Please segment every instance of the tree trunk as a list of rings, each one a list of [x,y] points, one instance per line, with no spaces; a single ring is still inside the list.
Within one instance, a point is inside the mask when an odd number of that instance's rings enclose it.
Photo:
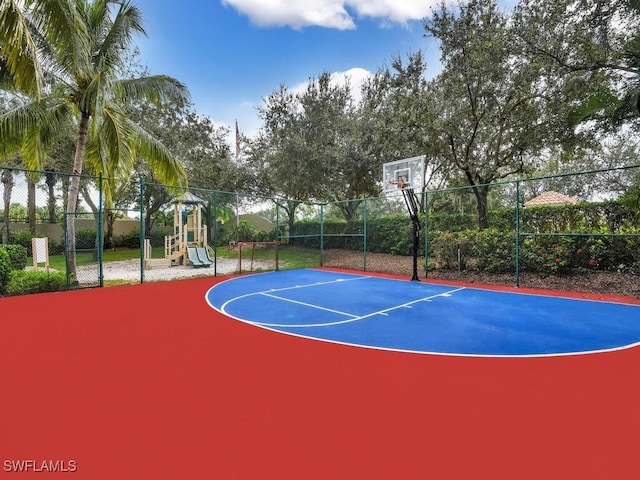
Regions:
[[[100,213],[98,208],[92,200],[89,193],[88,189],[86,185],[83,185],[80,190],[82,194],[84,200],[90,208],[94,216],[95,221],[96,225],[96,235],[95,246],[92,257],[92,261],[98,261],[98,252],[101,247],[102,239],[99,234],[99,229]]]
[[[48,216],[48,223],[53,224],[57,223],[56,206],[55,187],[57,183],[57,177],[55,173],[51,172],[47,172],[46,177],[46,182],[48,194],[47,200]]]
[[[358,208],[362,202],[362,200],[350,200],[346,201],[337,203],[338,208],[340,209],[344,217],[347,222],[352,221]]]
[[[75,216],[77,208],[81,177],[83,165],[85,146],[87,141],[89,118],[88,114],[82,113],[80,118],[73,169],[73,174],[70,179],[70,184],[68,194],[66,214],[67,242],[66,248],[68,269],[67,274],[72,285],[78,285],[77,274],[76,249]]]
[[[2,244],[8,244],[9,240],[9,232],[10,206],[12,190],[15,183],[13,177],[13,171],[7,169],[2,171],[0,179],[3,185],[3,217],[2,240]]]
[[[62,206],[62,211],[65,212],[67,211],[68,195],[70,182],[70,178],[68,175],[64,175],[61,179],[62,187],[62,192],[61,196],[63,205]]]
[[[288,228],[289,230],[288,235],[292,235],[294,231],[295,215],[295,211],[297,207],[300,203],[299,201],[291,200],[286,201],[287,206],[285,208],[288,214]]]
[[[30,175],[27,175],[27,186],[28,196],[27,200],[28,212],[28,220],[29,230],[32,236],[36,236],[36,185],[32,178],[30,178]]]
[[[112,249],[115,248],[114,239],[113,241],[114,233],[114,228],[115,216],[112,210],[105,209],[103,216],[103,224],[106,228],[104,230],[104,247]]]
[[[488,201],[489,185],[483,185],[481,186],[474,186],[473,191],[476,198],[476,202],[478,219],[478,223],[479,229],[483,230],[489,227],[488,210]]]

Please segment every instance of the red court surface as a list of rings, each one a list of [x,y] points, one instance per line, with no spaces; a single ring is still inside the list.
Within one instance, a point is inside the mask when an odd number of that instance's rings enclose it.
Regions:
[[[222,277],[0,299],[0,478],[157,479],[639,479],[638,445],[640,433],[640,347],[599,354],[536,358],[481,358],[403,353],[346,346],[280,334],[220,316],[205,302],[205,292]]]

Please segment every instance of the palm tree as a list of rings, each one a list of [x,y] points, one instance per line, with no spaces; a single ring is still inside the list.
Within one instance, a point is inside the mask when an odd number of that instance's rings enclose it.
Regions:
[[[82,172],[87,160],[93,173],[104,175],[103,189],[108,206],[114,180],[132,168],[137,156],[144,156],[159,181],[172,185],[186,185],[186,175],[182,164],[157,140],[127,116],[125,106],[130,103],[145,102],[159,103],[189,99],[186,87],[171,77],[159,75],[128,79],[119,78],[135,33],[144,34],[140,10],[127,0],[30,0],[22,8],[17,0],[10,0],[21,13],[27,27],[25,31],[36,46],[38,64],[46,66],[45,77],[52,79],[39,98],[0,116],[0,145],[9,146],[21,152],[26,169],[34,169],[43,167],[47,149],[60,130],[71,121],[76,125],[76,147],[71,180],[67,200],[68,272],[74,279],[76,272],[74,214],[76,210]],[[42,17],[51,16],[51,12],[64,12],[67,25],[72,22],[76,27],[61,30],[42,23]],[[12,70],[16,85],[32,86],[31,94],[37,90],[30,70],[22,78],[20,69],[16,67]],[[7,34],[0,37],[3,58],[11,58],[11,51],[5,49]],[[0,32],[10,31],[3,23]],[[47,10],[53,4],[60,8]]]
[[[48,40],[54,44],[60,45],[66,41],[78,41],[86,35],[79,35],[73,38],[66,33],[72,30],[79,30],[83,28],[83,24],[78,16],[74,1],[64,0],[3,0],[0,4],[0,59],[0,85],[11,84],[20,91],[29,94],[40,95],[44,85],[44,77],[43,68],[38,53],[38,47],[40,43],[38,36],[46,30]]]

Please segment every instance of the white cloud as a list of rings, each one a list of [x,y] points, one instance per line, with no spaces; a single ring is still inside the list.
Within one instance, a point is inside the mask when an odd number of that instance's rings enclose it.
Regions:
[[[343,3],[354,9],[359,17],[368,17],[381,19],[401,24],[411,20],[421,20],[430,14],[431,6],[437,6],[438,0],[347,0]]]
[[[355,29],[355,23],[345,8],[343,0],[306,0],[302,3],[298,0],[222,0],[223,5],[229,5],[249,17],[252,22],[259,26],[265,27],[272,26],[289,26],[295,29],[311,26],[321,26],[340,30]]]
[[[362,99],[361,87],[364,82],[373,75],[370,71],[359,67],[355,67],[343,72],[335,72],[331,73],[331,83],[334,85],[344,85],[348,82],[350,86],[352,99],[357,103]],[[290,92],[303,94],[309,85],[309,81],[305,81],[290,88]]]
[[[364,82],[374,75],[371,72],[363,68],[355,67],[343,72],[336,72],[331,75],[332,83],[339,85],[344,85],[348,80],[351,90],[351,95],[355,102],[359,103],[362,97],[361,88]]]
[[[429,15],[431,6],[435,6],[439,0],[284,0],[222,0],[223,5],[229,5],[248,17],[255,24],[263,27],[272,26],[289,26],[295,29],[299,29],[310,26],[317,26],[342,30],[353,29],[357,27],[349,10],[355,13],[357,17],[362,18],[367,17],[381,20],[383,24],[394,23],[403,24],[411,20],[420,20]]]

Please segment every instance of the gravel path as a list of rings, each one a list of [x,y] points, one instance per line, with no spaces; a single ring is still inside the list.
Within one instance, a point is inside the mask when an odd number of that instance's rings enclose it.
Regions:
[[[190,278],[208,276],[214,276],[214,270],[218,276],[237,273],[238,269],[238,263],[236,259],[218,258],[215,271],[213,266],[206,268],[195,268],[191,266],[176,266],[165,268],[158,268],[146,269],[144,273],[145,281],[159,281],[183,278]],[[105,281],[121,280],[128,281],[139,281],[141,264],[139,259],[122,261],[105,262],[103,266],[103,275]],[[91,277],[96,275],[96,266],[82,266],[77,269],[79,278],[81,283]],[[254,261],[253,266],[253,271],[265,270],[273,267],[268,262],[258,261]],[[243,262],[243,272],[247,272],[250,267]]]
[[[592,271],[573,275],[555,275],[543,276],[539,274],[522,272],[520,280],[520,286],[525,287],[589,293],[619,295],[640,298],[640,277],[637,275],[613,272]],[[513,286],[515,282],[514,274],[499,274],[476,272],[466,270],[461,272],[453,270],[438,270],[429,272],[429,278],[484,284],[493,284]],[[367,269],[371,271],[395,274],[407,277],[411,277],[413,259],[409,256],[401,256],[377,253],[368,253],[367,258]],[[363,269],[363,254],[336,249],[327,251],[325,258],[325,266],[359,270]],[[419,258],[419,277],[424,277],[422,266],[424,259]]]
[[[527,287],[572,291],[622,295],[640,298],[640,281],[637,275],[595,271],[580,275],[540,277],[540,275],[523,273],[521,277],[521,287]],[[367,258],[367,270],[374,272],[381,272],[410,277],[412,269],[412,258],[393,255],[368,253]],[[428,277],[476,283],[514,285],[513,274],[490,274],[466,271],[460,272],[448,270],[430,272]],[[155,268],[145,270],[145,281],[157,281],[208,276],[214,276],[214,268],[196,268],[189,266],[175,266],[168,268]],[[140,259],[124,261],[108,262],[104,264],[103,271],[105,281],[117,280],[135,282],[140,280]],[[363,253],[338,250],[328,250],[325,256],[324,266],[359,270],[363,269]],[[238,273],[238,263],[236,259],[218,257],[216,270],[218,275],[227,275]],[[97,269],[94,265],[89,267],[78,267],[78,277],[81,283],[97,283]],[[253,262],[253,271],[275,270],[274,262],[260,261]],[[243,262],[242,273],[250,271],[250,265]],[[423,277],[424,272],[419,268],[419,276]]]

